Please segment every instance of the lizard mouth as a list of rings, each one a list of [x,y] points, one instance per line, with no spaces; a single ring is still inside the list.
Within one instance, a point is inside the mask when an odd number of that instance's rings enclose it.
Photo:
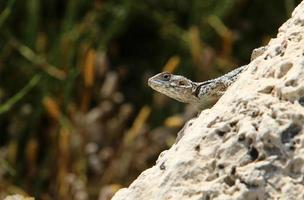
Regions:
[[[159,86],[161,86],[163,83],[160,81],[153,79],[153,77],[149,79],[148,80],[148,85],[153,88]]]

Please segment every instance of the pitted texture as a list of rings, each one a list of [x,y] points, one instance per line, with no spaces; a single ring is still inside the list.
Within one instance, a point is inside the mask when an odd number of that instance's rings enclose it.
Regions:
[[[139,199],[160,200],[164,199],[219,200],[244,200],[282,199],[295,200],[304,199],[304,73],[304,1],[295,10],[292,16],[279,30],[277,38],[271,40],[266,51],[260,56],[252,61],[245,72],[241,74],[237,81],[232,85],[212,108],[203,111],[198,118],[193,120],[184,130],[185,134],[178,143],[160,155],[155,166],[143,172],[128,188],[120,190],[113,198],[113,200],[134,200]]]

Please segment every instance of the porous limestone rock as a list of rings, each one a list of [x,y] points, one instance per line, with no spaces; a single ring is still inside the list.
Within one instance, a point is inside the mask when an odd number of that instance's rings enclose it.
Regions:
[[[155,166],[145,171],[127,188],[119,190],[112,200],[171,200],[189,199],[194,200],[259,200],[268,199],[297,200],[304,199],[304,65],[304,1],[294,11],[291,18],[280,28],[277,37],[270,41],[265,52],[250,63],[248,68],[212,108],[202,111],[198,118],[187,124],[184,130],[185,134],[178,143],[160,155]]]
[[[3,200],[34,200],[34,198],[30,197],[25,197],[21,195],[17,194],[13,195],[12,195],[5,197],[5,199]]]

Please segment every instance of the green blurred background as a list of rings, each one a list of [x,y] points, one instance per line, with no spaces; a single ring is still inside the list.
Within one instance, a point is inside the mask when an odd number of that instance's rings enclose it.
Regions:
[[[154,92],[147,85],[147,79],[156,73],[165,70],[184,75],[196,81],[201,81],[221,75],[236,67],[249,62],[250,54],[253,49],[266,44],[270,38],[276,35],[278,27],[289,18],[293,9],[301,1],[291,0],[177,0],[68,0],[64,1],[56,0],[2,0],[0,4],[0,198],[15,193],[33,196],[39,199],[75,199],[79,200],[94,199],[105,200],[110,198],[117,189],[127,186],[144,170],[154,165],[159,153],[173,145],[178,131],[188,119],[195,115],[195,111],[191,108]]]

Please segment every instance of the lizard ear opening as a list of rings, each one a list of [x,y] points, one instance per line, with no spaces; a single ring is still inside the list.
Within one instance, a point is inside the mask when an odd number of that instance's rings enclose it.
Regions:
[[[192,84],[192,89],[191,93],[194,94],[195,94],[197,87],[197,86]]]
[[[186,85],[186,82],[182,80],[180,80],[179,82],[178,80],[178,85],[182,86]]]
[[[200,87],[198,85],[194,84],[192,84],[192,92],[191,90],[192,95],[196,96],[197,98],[199,91]]]

